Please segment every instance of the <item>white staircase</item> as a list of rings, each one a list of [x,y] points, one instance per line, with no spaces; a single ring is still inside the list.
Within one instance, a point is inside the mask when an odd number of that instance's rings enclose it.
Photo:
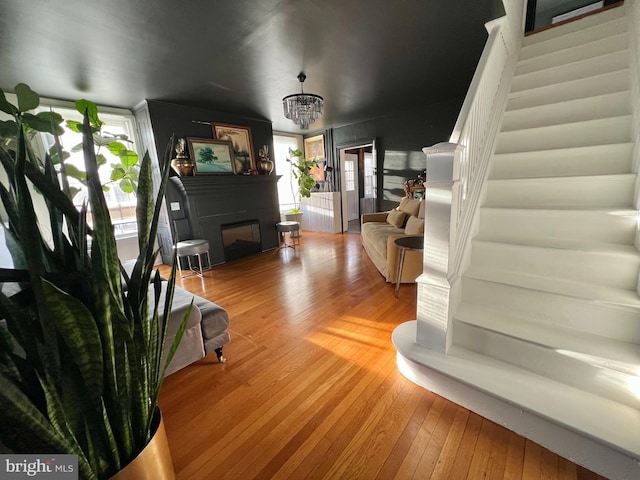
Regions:
[[[640,417],[640,300],[637,292],[640,255],[635,245],[639,216],[635,204],[637,178],[633,164],[634,153],[627,24],[621,7],[525,38],[490,167],[485,197],[480,210],[478,234],[473,238],[469,268],[462,274],[462,300],[454,314],[451,352],[463,356],[467,351],[556,382],[554,389],[567,389],[565,409],[572,409],[572,395],[595,396],[609,401],[607,411],[591,412],[606,422],[623,422],[616,426],[624,430],[629,417]],[[627,440],[609,438],[605,427],[568,425],[575,429],[603,440],[637,457],[639,431],[630,432]]]
[[[508,33],[489,27],[490,37],[450,143],[427,147],[427,174],[444,175],[449,164],[453,173],[427,185],[424,269],[418,281],[417,321],[400,324],[393,333],[400,371],[413,381],[609,478],[640,479],[640,338],[638,168],[640,161],[639,120],[640,0],[627,0],[625,4],[525,38],[517,63]],[[516,68],[498,131],[498,121],[510,75]],[[495,58],[505,58],[501,78],[493,67]]]

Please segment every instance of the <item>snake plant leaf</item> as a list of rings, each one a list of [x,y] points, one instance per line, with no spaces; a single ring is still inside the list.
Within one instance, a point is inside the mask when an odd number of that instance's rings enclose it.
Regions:
[[[66,246],[68,243],[64,231],[64,218],[62,212],[59,210],[45,197],[45,201],[47,205],[49,213],[50,227],[53,243],[54,253],[57,257],[57,261],[61,264],[64,264],[67,258],[65,258]],[[49,155],[45,155],[45,175],[48,176],[50,182],[57,182],[57,173]]]
[[[23,83],[20,83],[15,86],[15,93],[17,97],[18,103],[18,108],[20,112],[26,112],[34,109],[38,107],[40,100],[39,95],[35,92],[27,85]]]
[[[78,456],[78,467],[80,472],[84,478],[97,478],[78,441],[75,434],[69,427],[63,404],[54,388],[52,388],[52,383],[50,378],[46,380],[39,376],[40,384],[43,390],[46,403],[48,418],[52,426],[58,435],[66,439],[70,445],[70,452]]]
[[[38,225],[38,221],[34,209],[30,191],[26,181],[25,170],[26,166],[25,143],[23,130],[18,129],[18,149],[16,153],[14,186],[16,193],[16,203],[18,207],[18,226],[20,237],[31,278],[37,308],[41,316],[41,323],[45,326],[48,315],[41,291],[41,287],[37,279],[45,273],[45,266],[43,260],[45,256],[42,250],[42,241]]]
[[[109,446],[108,451],[111,452],[111,462],[113,470],[118,471],[123,467],[121,457],[128,458],[131,456],[133,447],[131,441],[123,442],[127,445],[118,445],[115,434],[111,425],[111,421],[109,417],[107,409],[104,403],[104,399],[102,399],[101,410],[103,424],[105,427],[105,434]],[[131,430],[128,423],[124,425],[127,430]],[[88,436],[88,437],[90,441],[90,436]]]
[[[59,436],[48,420],[33,403],[31,399],[9,379],[0,372],[0,426],[0,442],[10,446],[15,451],[26,451],[59,452],[69,451],[69,442],[64,438]]]
[[[43,195],[52,201],[55,206],[62,211],[65,216],[69,218],[74,225],[79,221],[79,213],[70,198],[60,191],[56,184],[52,184],[49,180],[35,165],[30,162],[22,162],[21,166],[24,170],[24,174]],[[17,164],[4,150],[0,149],[0,162],[7,173],[8,178],[16,178],[15,166]]]
[[[80,372],[87,390],[94,401],[98,401],[103,393],[103,356],[100,336],[90,311],[80,301],[61,290],[46,280],[42,282],[46,302],[49,309],[52,313],[52,317],[63,341],[67,345]]]
[[[15,348],[15,342],[9,332],[5,322],[0,321],[0,372],[15,382],[19,382],[21,377],[14,360],[14,356],[13,352]]]
[[[154,209],[152,194],[153,188],[151,160],[149,154],[143,156],[138,179],[138,188],[136,212],[139,246],[148,245],[149,238]]]

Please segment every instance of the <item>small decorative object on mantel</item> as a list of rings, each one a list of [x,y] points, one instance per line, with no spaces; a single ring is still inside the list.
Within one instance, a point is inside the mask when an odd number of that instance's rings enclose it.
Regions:
[[[424,198],[425,190],[424,182],[426,179],[426,170],[421,174],[417,176],[417,179],[413,179],[407,180],[404,184],[404,189],[406,197],[420,200]]]
[[[260,159],[257,166],[260,174],[265,175],[269,175],[272,173],[274,166],[273,161],[271,161],[268,155],[269,147],[268,145],[264,145],[259,151],[259,155]]]
[[[171,166],[174,171],[180,176],[188,176],[192,175],[194,167],[193,161],[191,160],[185,152],[186,142],[184,138],[182,138],[177,141],[175,148],[176,154],[176,158],[171,160]]]

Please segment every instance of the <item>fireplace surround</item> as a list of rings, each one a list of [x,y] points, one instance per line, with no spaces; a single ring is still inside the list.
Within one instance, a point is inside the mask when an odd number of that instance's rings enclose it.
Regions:
[[[167,209],[173,228],[166,231],[160,238],[163,261],[167,262],[170,258],[175,235],[181,240],[189,238],[203,238],[210,242],[211,265],[221,264],[240,257],[262,251],[278,248],[276,224],[280,219],[277,190],[277,182],[281,176],[269,175],[252,176],[230,175],[200,175],[202,176],[171,177],[167,188],[166,199]],[[227,236],[232,239],[225,248],[223,231],[235,229],[235,235]]]

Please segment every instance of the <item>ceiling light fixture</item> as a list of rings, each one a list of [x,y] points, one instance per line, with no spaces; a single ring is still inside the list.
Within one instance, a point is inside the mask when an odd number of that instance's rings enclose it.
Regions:
[[[284,114],[286,118],[292,120],[295,124],[299,125],[302,130],[307,130],[312,123],[322,116],[323,112],[323,97],[313,94],[304,93],[303,88],[303,84],[306,79],[306,75],[301,72],[297,77],[301,85],[301,93],[289,95],[283,98],[283,102]]]

